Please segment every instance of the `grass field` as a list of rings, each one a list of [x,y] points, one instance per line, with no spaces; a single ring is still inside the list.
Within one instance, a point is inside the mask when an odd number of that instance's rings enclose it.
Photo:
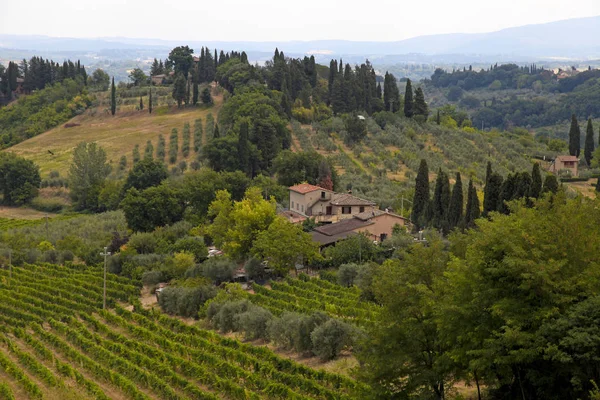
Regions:
[[[103,106],[90,109],[83,114],[72,119],[69,123],[80,125],[68,128],[62,125],[10,148],[6,150],[20,155],[37,163],[40,167],[42,178],[46,178],[51,171],[57,171],[66,178],[74,147],[82,141],[95,141],[107,151],[107,157],[114,169],[118,166],[119,160],[123,155],[127,156],[129,166],[132,159],[132,151],[137,143],[140,147],[142,157],[147,140],[151,140],[156,151],[158,135],[162,134],[165,138],[168,146],[169,136],[173,128],[177,128],[179,132],[179,145],[180,151],[178,162],[184,159],[181,154],[182,129],[185,123],[190,123],[193,129],[194,120],[201,118],[205,124],[207,114],[211,113],[216,118],[222,103],[222,96],[216,95],[212,97],[215,103],[211,108],[186,108],[180,109],[164,106],[154,109],[151,115],[147,110],[139,111],[133,110],[118,112],[114,117],[103,111]],[[194,155],[192,150],[187,160],[193,159]]]
[[[128,299],[139,297],[139,288],[126,278],[109,275],[107,288],[108,310],[102,310],[102,269],[75,269],[53,265],[29,265],[8,270],[0,268],[0,373],[1,391],[9,392],[19,399],[294,399],[362,399],[368,388],[346,376],[307,367],[276,354],[264,346],[255,346],[222,336],[153,311],[146,310],[136,301],[134,307],[127,304]]]

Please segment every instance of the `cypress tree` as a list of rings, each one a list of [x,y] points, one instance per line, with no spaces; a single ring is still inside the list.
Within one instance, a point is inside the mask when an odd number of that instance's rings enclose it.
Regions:
[[[450,191],[449,179],[447,174],[443,172],[440,167],[436,180],[436,184],[432,201],[432,218],[433,226],[438,229],[442,228],[444,224],[451,196]]]
[[[542,190],[542,180],[539,163],[535,163],[532,170],[531,177],[532,179],[530,188],[529,197],[538,199]]]
[[[137,164],[140,161],[141,157],[139,148],[139,144],[136,144],[133,150],[133,155],[132,160],[133,158],[133,165]]]
[[[593,139],[594,134],[592,122],[592,119],[590,118],[587,123],[586,135],[585,139],[584,148],[584,157],[586,162],[588,166],[591,166],[591,161],[593,156],[594,148],[594,137]]]
[[[463,216],[463,207],[464,199],[461,176],[459,172],[456,175],[456,181],[454,186],[452,190],[452,193],[448,210],[448,215],[447,222],[448,220],[449,229],[452,229],[456,227],[462,222]]]
[[[195,120],[194,125],[194,129],[193,144],[194,150],[197,154],[200,151],[202,143],[202,133],[203,135],[202,120],[199,118]]]
[[[580,129],[575,114],[572,114],[571,120],[571,124],[569,132],[569,155],[579,157],[580,151]]]
[[[484,191],[484,195],[483,216],[487,217],[489,213],[498,209],[498,204],[503,181],[502,177],[496,173],[492,173],[489,178],[485,186]]]
[[[333,94],[333,88],[335,80],[337,73],[337,61],[332,59],[330,62],[329,72],[328,79],[328,93],[327,104],[330,105],[332,100]]]
[[[437,109],[436,124],[438,125],[442,124],[441,123],[440,111],[438,110]]]
[[[252,167],[250,161],[249,134],[249,125],[247,120],[243,120],[240,124],[238,140],[237,148],[238,152],[238,159],[241,170],[246,173],[246,175],[250,177],[252,174]]]
[[[149,139],[146,144],[144,155],[144,159],[148,159],[152,160],[153,158],[154,149],[151,141]]]
[[[427,221],[423,221],[422,219],[425,209],[429,202],[429,175],[427,162],[422,158],[415,183],[415,191],[413,199],[413,207],[411,219],[416,229],[419,229],[425,225]]]
[[[421,115],[427,118],[429,114],[429,111],[427,103],[426,103],[423,91],[421,87],[420,87],[416,89],[415,94],[414,104],[413,107],[414,111],[414,115]]]
[[[524,171],[517,175],[517,182],[516,189],[514,197],[519,199],[528,197],[531,190],[531,186],[532,180],[531,176],[528,171]]]
[[[140,96],[140,101],[139,106],[140,110],[143,110],[144,109],[143,98],[144,97]]]
[[[165,157],[166,153],[166,143],[165,139],[162,134],[159,134],[157,148],[156,155],[158,160],[164,162]]]
[[[500,191],[499,200],[497,204],[498,209],[496,210],[505,214],[509,214],[509,209],[507,203],[513,199],[519,197],[517,196],[518,186],[518,175],[514,174],[509,174],[502,184],[501,190]]]
[[[559,186],[558,181],[555,175],[549,174],[545,178],[542,192],[545,193],[557,193]]]
[[[215,124],[214,130],[213,133],[213,138],[215,138],[215,139],[220,137],[220,133],[219,131],[218,124]]]
[[[153,113],[152,112],[152,106],[153,108],[152,99],[152,89],[150,86],[149,93],[149,97],[148,106],[149,114]]]
[[[196,80],[193,85],[193,91],[192,102],[194,106],[197,104],[199,97],[199,92],[198,83]]]
[[[599,179],[598,177],[596,186],[595,188],[596,192],[600,192],[600,177]]]
[[[407,83],[405,92],[404,103],[404,113],[407,118],[411,118],[414,114],[413,105],[413,93],[412,84],[410,79],[407,79]]]
[[[170,136],[169,147],[169,163],[174,164],[177,160],[178,152],[179,148],[178,143],[178,130],[174,127]]]
[[[114,116],[116,112],[116,89],[114,81],[114,77],[112,78],[111,91],[111,114]]]
[[[190,127],[189,123],[186,122],[184,125],[182,135],[182,154],[184,158],[187,158],[189,154],[191,137]]]
[[[480,215],[480,207],[478,195],[471,179],[468,186],[467,201],[465,213],[465,228],[471,228],[475,226],[475,221]]]
[[[485,177],[486,185],[493,172],[492,167],[492,165],[490,161],[488,161],[486,168],[486,179]]]

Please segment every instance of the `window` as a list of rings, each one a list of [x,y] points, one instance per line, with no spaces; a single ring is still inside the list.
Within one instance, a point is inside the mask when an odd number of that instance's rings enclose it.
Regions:
[[[324,199],[325,197],[325,193],[323,190],[321,193],[321,198]]]
[[[304,213],[304,205],[302,205],[301,208],[301,212]]]
[[[386,241],[387,235],[386,233],[382,233],[380,236],[380,242],[383,242],[385,239]]]
[[[292,200],[291,204],[291,208],[293,211],[294,207],[294,203]]]
[[[299,207],[299,203],[296,203],[296,210],[297,210],[301,209]]]
[[[363,213],[365,210],[364,206],[360,206],[359,211],[361,213]]]
[[[351,214],[351,207],[349,206],[343,206],[342,209],[342,214]]]
[[[326,209],[326,215],[332,215],[332,206],[327,206]]]

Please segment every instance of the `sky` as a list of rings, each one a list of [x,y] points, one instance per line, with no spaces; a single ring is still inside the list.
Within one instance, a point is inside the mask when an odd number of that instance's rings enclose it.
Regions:
[[[382,0],[360,1],[304,0],[293,2],[282,0],[161,0],[27,0],[26,4],[16,1],[0,0],[0,34],[33,34],[63,37],[109,37],[154,38],[174,40],[239,41],[276,41],[338,39],[368,41],[394,41],[422,35],[445,33],[466,33],[489,32],[509,27],[600,15],[600,0],[448,0]]]

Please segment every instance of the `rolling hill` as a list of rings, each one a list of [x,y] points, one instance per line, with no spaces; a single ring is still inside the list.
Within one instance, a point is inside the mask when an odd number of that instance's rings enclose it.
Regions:
[[[189,123],[192,127],[195,120],[200,118],[205,122],[208,114],[212,112],[215,120],[222,103],[222,95],[213,95],[214,105],[208,108],[185,108],[181,109],[165,106],[154,109],[151,115],[147,110],[139,111],[135,110],[133,106],[124,106],[115,116],[111,116],[102,105],[89,109],[85,113],[70,120],[68,124],[62,125],[10,148],[6,150],[32,160],[40,166],[41,174],[44,179],[51,171],[58,171],[61,176],[67,176],[73,150],[78,143],[85,141],[95,141],[106,150],[108,159],[114,170],[117,166],[120,158],[125,155],[130,165],[132,157],[132,152],[136,144],[140,146],[140,151],[143,155],[144,148],[147,141],[151,140],[156,151],[158,137],[161,133],[168,142],[170,133],[174,128],[178,129],[180,142],[184,124]],[[193,152],[186,158],[181,155],[181,144],[177,162],[185,159],[189,162],[195,158]],[[65,126],[76,125],[71,127]]]

